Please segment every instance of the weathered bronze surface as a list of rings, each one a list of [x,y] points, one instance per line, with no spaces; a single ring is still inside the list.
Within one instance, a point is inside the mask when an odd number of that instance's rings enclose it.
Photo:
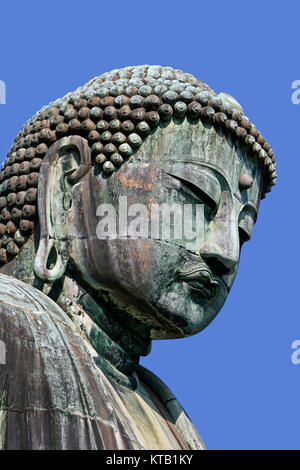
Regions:
[[[242,243],[250,239],[260,201],[276,181],[276,162],[270,146],[245,116],[241,107],[233,98],[223,93],[216,95],[207,85],[190,75],[170,68],[143,66],[116,70],[93,79],[86,85],[45,107],[22,128],[0,172],[1,250],[0,296],[1,300],[0,337],[7,345],[7,365],[0,365],[0,449],[203,449],[204,445],[191,422],[170,390],[154,375],[139,365],[139,357],[150,353],[152,339],[178,338],[196,334],[208,325],[221,309],[236,276]],[[149,215],[153,209],[164,204],[169,207],[201,204],[203,233],[192,243],[184,236],[172,239],[142,228],[143,207]],[[99,216],[104,216],[105,206],[119,214],[114,228],[121,236],[100,237]],[[170,219],[171,229],[176,230],[176,216]],[[126,234],[122,224],[129,217],[132,226],[126,225]]]

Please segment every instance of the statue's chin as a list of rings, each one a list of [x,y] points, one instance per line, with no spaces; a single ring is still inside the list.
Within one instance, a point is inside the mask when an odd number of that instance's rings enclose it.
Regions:
[[[106,301],[108,309],[112,308],[117,313],[126,327],[126,318],[130,319],[131,328],[136,323],[138,333],[144,327],[149,339],[171,339],[187,337],[198,333],[208,326],[218,313],[225,302],[228,292],[225,284],[220,282],[217,290],[206,288],[198,282],[187,282],[179,280],[169,282],[156,282],[151,285],[151,292],[146,295],[138,295],[138,293],[147,292],[146,288],[136,285],[136,290],[128,292],[119,285],[104,291],[106,293],[101,298]]]
[[[190,286],[189,284],[181,282],[176,282],[162,293],[157,301],[152,303],[158,313],[158,317],[162,317],[172,326],[169,330],[167,329],[158,330],[154,329],[151,332],[152,339],[165,339],[178,338],[190,336],[198,333],[208,326],[218,313],[226,300],[227,294],[225,287],[220,289],[218,293],[213,293],[211,295],[197,286]]]

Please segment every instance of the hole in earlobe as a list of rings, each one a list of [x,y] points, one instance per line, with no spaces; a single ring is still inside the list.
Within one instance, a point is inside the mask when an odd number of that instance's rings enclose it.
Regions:
[[[57,251],[55,246],[53,245],[48,256],[47,262],[46,264],[46,268],[49,270],[53,269],[55,267],[57,260]]]
[[[45,238],[40,241],[40,243],[34,263],[34,269],[37,276],[43,281],[48,283],[52,283],[60,279],[64,275],[68,262],[68,258],[67,247],[65,242],[59,241],[52,238]]]

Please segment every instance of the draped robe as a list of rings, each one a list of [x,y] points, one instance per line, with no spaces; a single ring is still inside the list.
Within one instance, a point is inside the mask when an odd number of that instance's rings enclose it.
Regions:
[[[0,340],[4,341],[6,349],[6,364],[0,364],[0,449],[104,449],[109,450],[154,449],[203,449],[204,445],[190,420],[172,393],[162,381],[149,371],[139,366],[136,377],[139,385],[135,391],[129,390],[106,375],[96,364],[94,358],[98,354],[68,316],[58,305],[43,293],[28,284],[7,275],[0,274]]]

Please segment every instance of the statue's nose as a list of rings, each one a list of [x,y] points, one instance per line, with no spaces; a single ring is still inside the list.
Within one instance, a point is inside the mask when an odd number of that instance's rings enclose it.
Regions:
[[[200,248],[199,253],[202,258],[216,275],[227,275],[234,274],[238,266],[240,253],[240,246],[237,219],[237,213],[232,196],[230,191],[224,191],[215,217],[207,224],[205,232],[203,244]]]
[[[225,250],[221,247],[214,243],[209,242],[205,242],[202,246],[200,250],[200,255],[203,260],[211,269],[213,273],[221,275],[229,274],[235,271],[238,264],[239,258],[235,250],[233,251]]]

